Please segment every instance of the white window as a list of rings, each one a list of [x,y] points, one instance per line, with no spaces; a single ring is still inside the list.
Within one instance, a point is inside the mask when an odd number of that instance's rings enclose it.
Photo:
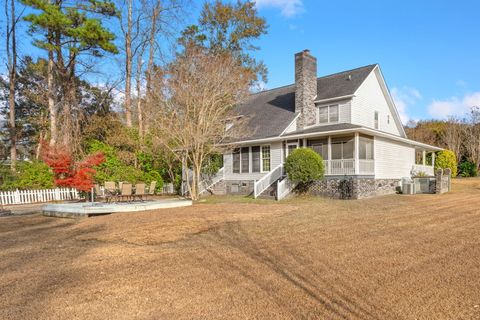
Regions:
[[[260,156],[260,146],[253,146],[251,147],[252,157],[252,172],[260,172],[261,165]]]
[[[244,173],[248,173],[249,171],[249,147],[242,147],[241,150],[241,172]]]
[[[319,118],[318,122],[321,123],[328,123],[328,106],[324,106],[326,107],[319,107]]]
[[[240,173],[240,149],[235,149],[232,154],[233,160],[233,173]]]
[[[335,123],[339,121],[339,106],[340,105],[336,104],[334,105],[322,106],[318,108],[318,122],[319,124],[328,123]]]
[[[260,146],[245,147],[234,149],[232,153],[232,162],[233,167],[232,169],[233,173],[242,173],[259,172],[263,172],[270,171],[271,166],[270,157],[270,145]]]
[[[267,146],[263,146],[261,147],[262,151],[262,171],[265,172],[270,171],[271,167],[270,147],[268,144]]]
[[[378,111],[375,111],[374,116],[374,127],[375,129],[379,129],[379,115]]]

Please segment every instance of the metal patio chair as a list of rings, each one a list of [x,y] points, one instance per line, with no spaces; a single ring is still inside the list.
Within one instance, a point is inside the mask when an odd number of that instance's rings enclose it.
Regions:
[[[136,182],[135,187],[134,199],[137,198],[142,201],[143,201],[144,196],[146,196],[146,195],[145,191],[146,187],[145,183],[137,183]]]
[[[104,186],[105,190],[105,196],[106,202],[109,202],[114,198],[118,196],[118,191],[116,187],[116,183],[112,181],[106,181]]]
[[[123,182],[122,185],[119,196],[123,201],[124,198],[128,199],[127,200],[132,198],[132,185],[131,183]]]
[[[150,184],[150,185],[148,189],[148,196],[152,197],[152,199],[155,194],[155,192],[157,181],[152,181]]]

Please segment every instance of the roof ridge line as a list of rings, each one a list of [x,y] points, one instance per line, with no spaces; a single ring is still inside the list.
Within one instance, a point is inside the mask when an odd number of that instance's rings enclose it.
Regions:
[[[359,67],[355,68],[326,75],[319,77],[316,78],[316,81],[317,80],[330,77],[333,76],[343,73],[345,73],[355,71],[360,69],[370,67],[379,65],[377,64],[379,63],[375,63],[373,64],[366,65]],[[251,95],[255,95],[268,92],[274,90],[276,90],[284,88],[291,86],[295,86],[295,83],[291,83],[291,84],[281,86],[253,93],[251,93]]]
[[[343,71],[338,72],[331,74],[320,77],[317,77],[317,81],[319,79],[326,78],[337,75],[343,73],[351,72],[354,71],[365,68],[375,66],[379,65],[377,64],[379,63],[376,63],[372,64],[366,65],[359,67]]]

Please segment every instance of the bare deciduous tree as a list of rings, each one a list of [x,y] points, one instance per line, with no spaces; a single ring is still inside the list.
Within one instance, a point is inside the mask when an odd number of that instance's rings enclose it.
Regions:
[[[448,121],[445,122],[445,127],[441,134],[441,138],[443,142],[447,149],[453,151],[456,157],[457,161],[461,160],[462,149],[463,139],[464,125],[461,120],[455,117],[450,117]]]
[[[241,102],[247,95],[252,75],[239,65],[237,60],[227,54],[214,55],[196,47],[188,49],[171,64],[166,73],[165,81],[155,82],[166,85],[161,88],[156,88],[153,103],[156,108],[155,114],[151,117],[155,122],[152,128],[154,139],[172,152],[181,161],[192,167],[194,176],[187,180],[187,188],[192,199],[198,199],[201,170],[205,160],[209,155],[222,151],[222,144],[226,139],[240,136],[243,131],[240,121],[230,129],[226,131],[226,122],[237,117],[234,111],[234,106]]]
[[[466,121],[468,125],[464,129],[465,142],[464,143],[468,159],[475,164],[478,169],[480,165],[480,107],[472,107],[471,111]]]

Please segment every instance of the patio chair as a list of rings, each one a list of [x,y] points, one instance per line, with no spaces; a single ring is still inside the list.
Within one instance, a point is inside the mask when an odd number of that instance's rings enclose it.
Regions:
[[[143,201],[143,197],[146,195],[145,190],[146,186],[145,183],[137,183],[135,186],[135,190],[134,199],[137,198],[142,201]]]
[[[104,186],[105,190],[105,196],[106,202],[110,202],[112,199],[118,195],[118,192],[116,187],[116,183],[112,181],[106,181]]]
[[[129,198],[132,198],[132,185],[133,184],[124,182],[123,184],[122,182],[122,186],[121,188],[119,197],[123,200],[125,197],[128,201]]]
[[[105,197],[104,191],[103,193],[102,191],[99,184],[97,183],[94,184],[95,200],[98,199],[104,199]]]
[[[150,184],[149,188],[148,189],[148,194],[151,198],[152,197],[155,195],[155,192],[157,181],[152,181]]]

